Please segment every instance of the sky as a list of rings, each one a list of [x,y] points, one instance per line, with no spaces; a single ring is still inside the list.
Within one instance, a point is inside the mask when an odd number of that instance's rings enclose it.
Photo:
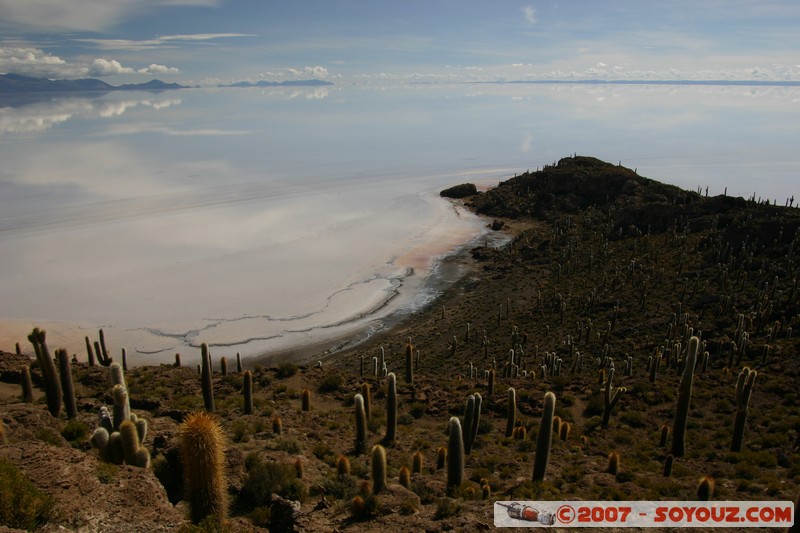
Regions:
[[[373,84],[387,83],[605,79],[622,80],[728,80],[799,81],[800,77],[800,3],[795,0],[680,0],[658,1],[626,0],[551,0],[545,1],[423,0],[0,0],[0,72],[52,78],[96,77],[113,84],[142,82],[153,78],[193,85],[212,85],[237,81],[323,79],[336,83]]]

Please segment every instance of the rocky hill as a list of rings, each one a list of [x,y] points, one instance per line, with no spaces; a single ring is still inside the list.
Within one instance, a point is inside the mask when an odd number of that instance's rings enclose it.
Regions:
[[[797,259],[799,210],[721,196],[710,198],[650,180],[629,169],[583,157],[571,157],[543,170],[518,176],[489,191],[464,199],[479,212],[500,220],[515,237],[505,248],[478,247],[461,260],[473,264],[470,274],[441,294],[435,304],[352,350],[307,363],[249,367],[253,378],[253,414],[245,414],[244,379],[231,353],[212,353],[214,412],[223,430],[229,531],[479,531],[492,529],[494,500],[695,500],[701,477],[711,478],[713,500],[795,500],[800,488],[800,413],[798,409],[800,290]],[[190,529],[178,435],[185,416],[205,407],[199,370],[165,361],[162,366],[130,368],[125,375],[131,410],[150,425],[143,443],[152,459],[150,468],[110,464],[88,443],[102,405],[114,405],[109,368],[89,365],[84,353],[72,365],[77,417],[51,416],[43,394],[44,374],[33,362],[34,402],[20,400],[22,367],[33,359],[31,345],[20,340],[22,356],[0,353],[0,412],[6,444],[0,447],[0,463],[28,480],[45,504],[35,518],[44,530],[117,531]],[[458,457],[460,446],[450,443],[451,417],[457,417],[471,446],[458,484],[437,463],[440,452]],[[696,357],[684,439],[674,439],[682,379],[692,358]],[[537,439],[550,432],[551,449],[542,481],[533,481]],[[358,438],[355,396],[369,388],[370,408],[362,443]],[[376,444],[384,446],[386,487],[374,495],[382,463],[371,451]],[[545,394],[554,393],[556,422],[542,426]],[[739,391],[750,379],[750,401],[743,405]],[[480,394],[480,419],[466,414]],[[119,351],[108,338],[109,350],[119,361]]]

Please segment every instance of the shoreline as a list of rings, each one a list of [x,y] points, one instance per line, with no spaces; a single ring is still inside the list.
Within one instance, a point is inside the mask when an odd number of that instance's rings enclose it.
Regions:
[[[496,231],[490,229],[492,218],[480,216],[488,228],[486,232],[461,245],[454,251],[437,260],[420,288],[419,293],[429,292],[434,295],[419,307],[412,309],[405,307],[397,309],[384,317],[373,320],[357,331],[338,335],[326,340],[297,345],[289,348],[264,353],[243,359],[245,366],[258,365],[273,366],[278,363],[289,362],[304,366],[334,360],[352,350],[364,347],[365,344],[378,343],[407,328],[414,319],[440,302],[445,295],[462,284],[479,268],[479,262],[472,257],[471,253],[476,247],[487,246],[497,249],[505,245],[525,228],[517,221],[510,225],[507,220],[502,230]]]

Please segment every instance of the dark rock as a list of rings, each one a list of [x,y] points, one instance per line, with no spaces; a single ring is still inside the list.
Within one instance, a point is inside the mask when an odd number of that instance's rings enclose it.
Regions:
[[[269,531],[277,533],[290,533],[298,531],[297,526],[297,522],[301,514],[300,510],[301,506],[300,502],[287,500],[273,493],[270,508],[270,524]]]
[[[465,183],[463,184],[457,185],[441,191],[440,196],[447,198],[459,199],[477,195],[477,187],[471,183]]]

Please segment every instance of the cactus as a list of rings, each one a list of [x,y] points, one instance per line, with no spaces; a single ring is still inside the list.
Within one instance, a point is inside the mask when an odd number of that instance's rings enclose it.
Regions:
[[[422,474],[423,456],[421,452],[417,451],[412,457],[412,467],[411,472],[417,474]]]
[[[237,352],[236,357],[237,373],[242,373],[243,369],[242,363],[241,356],[239,352]]]
[[[304,389],[302,392],[301,407],[302,411],[306,412],[310,411],[311,407],[311,391],[308,389]]]
[[[176,353],[175,356],[174,367],[176,367],[176,368],[181,366],[181,360],[180,353]]]
[[[487,500],[491,498],[491,489],[490,485],[487,483],[481,486],[481,497],[483,500]]]
[[[411,485],[410,481],[411,475],[409,469],[404,466],[400,468],[398,475],[398,483],[407,489],[410,489],[410,485]]]
[[[474,421],[475,399],[475,395],[470,395],[467,399],[465,408],[464,425],[464,441],[465,453],[469,455],[469,449],[471,452],[471,428]]]
[[[21,382],[22,390],[22,401],[26,403],[33,403],[33,387],[31,378],[30,369],[28,365],[24,365],[22,368],[22,378]]]
[[[489,371],[488,381],[487,392],[488,397],[492,397],[494,392],[495,382],[495,371],[492,367]]]
[[[683,374],[679,385],[678,398],[676,408],[676,414],[672,432],[673,433],[671,454],[676,457],[682,457],[685,453],[685,435],[688,418],[688,413],[691,400],[694,371],[699,345],[699,338],[693,335],[689,341]]]
[[[365,411],[364,400],[363,396],[360,394],[356,394],[354,398],[356,423],[355,452],[357,454],[364,453],[366,449],[367,427],[367,419]]]
[[[665,459],[664,467],[663,472],[663,477],[670,477],[671,475],[674,460],[674,456],[672,454],[668,454]]]
[[[5,431],[5,427],[1,419],[0,420],[0,445],[5,445],[7,442]]]
[[[77,417],[77,408],[70,360],[67,351],[63,349],[60,349],[55,351],[59,366],[59,371],[65,411],[68,418],[73,419]]]
[[[516,423],[516,393],[514,387],[509,387],[508,391],[507,414],[507,421],[505,433],[505,437],[511,437],[515,427]]]
[[[282,434],[282,418],[278,415],[277,414],[273,416],[272,421],[272,430],[274,434],[278,436]]]
[[[252,373],[249,369],[244,373],[243,380],[244,411],[244,414],[249,415],[253,414],[253,380]]]
[[[150,456],[148,450],[140,445],[139,435],[136,424],[130,420],[125,420],[120,426],[119,433],[123,451],[124,460],[126,464],[143,468],[148,468],[150,463]]]
[[[129,370],[128,369],[127,360],[127,351],[125,347],[123,347],[121,352],[122,358],[122,366],[125,371]]]
[[[51,356],[46,343],[46,332],[35,327],[32,332],[28,337],[33,346],[40,369],[42,374],[48,410],[53,417],[59,417],[62,407],[62,387],[58,375],[55,364]]]
[[[85,336],[85,344],[86,346],[88,363],[90,367],[95,367],[95,358],[91,342],[88,336]]]
[[[227,376],[228,372],[227,367],[227,357],[223,356],[220,361],[220,367],[222,376]]]
[[[212,373],[211,362],[208,346],[206,343],[201,343],[201,381],[205,410],[212,413],[215,409],[215,405],[213,393]]]
[[[626,387],[617,387],[612,396],[612,382],[615,371],[613,367],[608,370],[608,372],[604,390],[604,410],[601,424],[603,428],[607,428],[613,408],[619,400],[622,394],[626,392]]]
[[[449,433],[447,453],[447,483],[448,491],[453,487],[458,487],[464,482],[464,465],[465,467],[463,434],[459,419],[456,417],[451,417],[449,423]]]
[[[737,408],[734,423],[731,451],[738,452],[742,450],[744,432],[745,428],[748,408],[753,385],[758,373],[745,366],[738,376],[736,387],[736,398]]]
[[[379,494],[387,485],[386,477],[387,473],[386,454],[385,449],[379,444],[373,447],[371,455],[371,466],[372,476],[373,494]]]
[[[302,479],[303,477],[304,472],[304,468],[302,459],[298,458],[299,459],[296,459],[293,465],[295,472],[296,478],[298,479]]]
[[[542,417],[538,434],[534,461],[533,480],[536,483],[541,483],[544,478],[549,457],[551,442],[552,442],[553,420],[556,400],[555,395],[551,392],[547,392],[544,397],[544,401]]]
[[[100,361],[101,365],[105,366],[109,366],[112,362],[112,358],[108,357],[108,351],[106,347],[105,339],[103,330],[101,328],[99,331],[99,346],[100,350],[97,350],[97,355]]]
[[[189,415],[179,428],[181,460],[184,466],[185,486],[188,496],[192,522],[196,524],[213,514],[221,523],[226,519],[228,502],[227,495],[227,484],[225,476],[224,433],[219,423],[212,415],[202,412],[198,412]]]
[[[123,385],[116,384],[112,390],[112,394],[114,402],[113,411],[113,427],[114,431],[118,431],[121,423],[130,419],[129,399],[127,391]]]
[[[661,427],[660,436],[659,446],[661,447],[665,447],[667,443],[669,432],[669,428],[668,424],[664,423]]]
[[[343,455],[340,455],[337,461],[337,474],[339,477],[350,476],[350,463],[347,457]]]
[[[565,441],[567,440],[571,431],[571,424],[567,422],[563,422],[561,426],[559,434],[560,440]]]
[[[619,469],[620,455],[616,452],[612,452],[608,454],[608,459],[607,472],[615,476],[615,478],[617,474]]]
[[[405,379],[407,384],[413,384],[414,380],[413,358],[414,348],[411,342],[410,337],[405,347]]]
[[[371,389],[370,384],[365,382],[361,386],[361,394],[363,398],[364,405],[364,409],[367,421],[371,420]]]
[[[391,444],[396,440],[397,424],[397,413],[398,401],[396,387],[396,378],[394,373],[389,373],[387,377],[387,421],[386,434],[384,440],[385,444]]]
[[[714,479],[709,476],[705,476],[699,480],[697,491],[697,501],[707,501],[711,500],[713,494],[714,486]]]
[[[446,464],[447,452],[447,447],[439,447],[437,450],[437,455],[436,470],[440,470],[445,468]]]

